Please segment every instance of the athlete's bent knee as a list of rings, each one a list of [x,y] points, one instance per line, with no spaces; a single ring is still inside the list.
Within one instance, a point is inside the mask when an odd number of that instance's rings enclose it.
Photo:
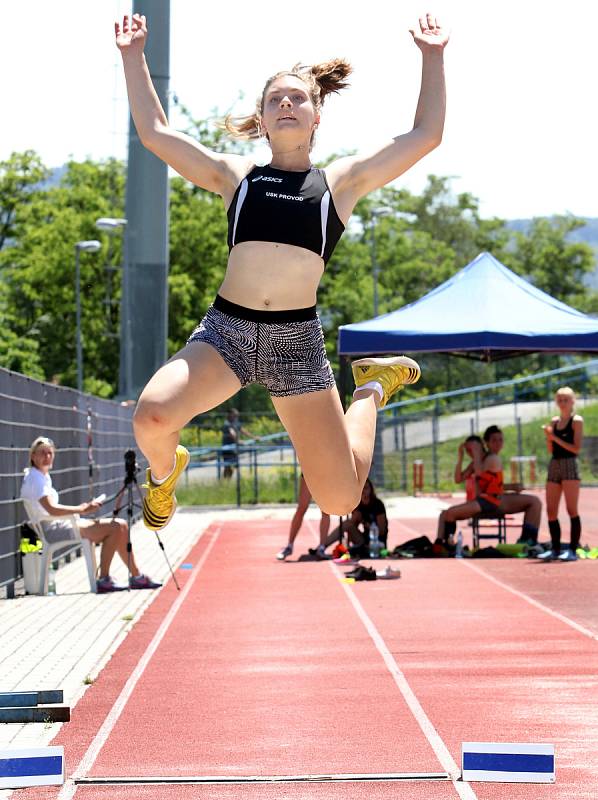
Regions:
[[[351,514],[354,509],[358,506],[361,496],[361,492],[359,488],[355,491],[347,490],[337,490],[325,491],[315,494],[314,492],[314,499],[322,511],[332,516],[345,516]]]
[[[133,417],[133,427],[136,432],[143,431],[170,431],[171,425],[167,416],[162,409],[160,404],[149,401],[139,401]]]

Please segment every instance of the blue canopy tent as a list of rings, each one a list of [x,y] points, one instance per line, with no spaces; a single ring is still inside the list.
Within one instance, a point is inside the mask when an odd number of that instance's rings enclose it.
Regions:
[[[598,353],[598,321],[551,297],[508,269],[489,253],[484,252],[451,278],[415,302],[393,312],[365,321],[339,327],[338,351],[341,356],[351,356],[387,353],[443,352],[488,361],[536,352],[571,353]]]

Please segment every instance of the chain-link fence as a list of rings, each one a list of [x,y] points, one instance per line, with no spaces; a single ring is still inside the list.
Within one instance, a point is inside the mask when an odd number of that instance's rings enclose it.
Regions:
[[[135,446],[131,422],[133,409],[128,406],[80,393],[75,390],[37,381],[17,373],[0,368],[0,479],[0,586],[8,597],[14,595],[14,582],[21,577],[20,552],[20,529],[27,516],[19,498],[24,469],[29,465],[29,447],[36,436],[46,436],[54,441],[57,449],[52,476],[53,483],[65,505],[77,505],[103,493],[111,496],[117,492],[124,480],[124,451]]]

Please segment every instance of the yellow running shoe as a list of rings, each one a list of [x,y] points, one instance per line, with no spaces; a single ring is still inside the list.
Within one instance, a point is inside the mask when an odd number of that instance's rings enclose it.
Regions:
[[[147,469],[146,478],[148,482],[142,486],[147,490],[143,502],[143,518],[145,526],[151,530],[160,530],[168,524],[174,514],[176,507],[176,498],[174,494],[176,482],[187,466],[190,458],[189,453],[184,446],[178,444],[175,454],[175,467],[173,471],[163,483],[156,485],[152,481],[150,468]]]
[[[416,361],[404,356],[393,356],[389,357],[379,357],[365,358],[352,362],[352,368],[356,389],[372,381],[378,382],[383,387],[384,395],[379,406],[384,407],[392,395],[404,385],[417,383],[421,376],[421,370]]]

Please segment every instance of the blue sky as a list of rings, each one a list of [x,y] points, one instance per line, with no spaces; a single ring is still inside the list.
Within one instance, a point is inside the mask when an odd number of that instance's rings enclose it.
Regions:
[[[349,58],[355,69],[351,88],[326,103],[314,159],[342,149],[368,150],[411,127],[419,88],[420,56],[407,31],[428,7],[450,26],[453,35],[447,51],[448,111],[443,145],[397,182],[417,191],[430,173],[455,176],[454,189],[478,195],[484,216],[525,217],[570,212],[583,216],[598,216],[596,194],[598,123],[595,82],[595,32],[598,28],[598,4],[593,0],[571,0],[567,3],[505,0],[499,4],[475,3],[470,0],[437,0],[435,4],[370,0],[367,4],[325,3],[320,0],[207,3],[190,0],[171,0],[171,88],[197,117],[208,115],[215,106],[225,110],[242,91],[246,97],[237,110],[250,109],[267,76],[298,61],[309,63],[339,55]],[[0,56],[3,62],[5,119],[0,127],[0,160],[15,150],[36,149],[50,167],[60,165],[68,158],[126,156],[127,106],[120,57],[113,43],[113,20],[132,8],[130,3],[119,0],[31,0],[26,4],[3,4]],[[261,150],[260,161],[268,160],[267,150]]]

